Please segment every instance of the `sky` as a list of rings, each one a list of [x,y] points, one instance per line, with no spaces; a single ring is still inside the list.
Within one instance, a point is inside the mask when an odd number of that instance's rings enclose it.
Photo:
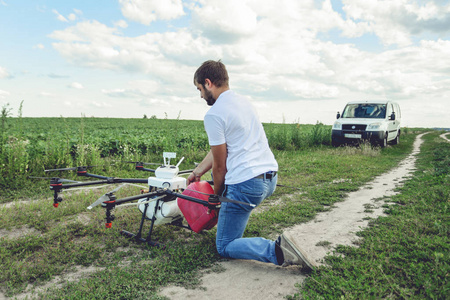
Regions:
[[[201,120],[209,108],[193,84],[193,73],[206,60],[222,60],[228,70],[231,89],[248,97],[257,110],[262,122],[313,124],[320,122],[331,126],[348,101],[393,100],[401,105],[403,127],[450,127],[450,0],[442,0],[176,0],[77,0],[0,0],[0,105],[11,110],[12,116],[18,116],[22,102],[22,117],[83,117],[140,118],[146,117],[192,119]]]

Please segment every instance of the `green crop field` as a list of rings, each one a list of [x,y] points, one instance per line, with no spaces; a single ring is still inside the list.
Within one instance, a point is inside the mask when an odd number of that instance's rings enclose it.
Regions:
[[[179,157],[186,157],[181,167],[192,166],[195,161],[201,160],[209,149],[207,138],[202,121],[176,120],[139,119],[59,118],[11,118],[4,114],[0,130],[0,163],[2,167],[0,175],[0,185],[6,194],[12,194],[17,189],[29,186],[27,176],[42,176],[44,170],[49,169],[73,166],[96,166],[109,173],[114,172],[115,176],[122,176],[129,175],[129,171],[133,171],[133,165],[124,166],[123,161],[162,162],[162,152],[178,152]],[[313,146],[330,144],[329,127],[318,123],[313,126],[293,124],[265,124],[270,144],[276,149],[283,150],[294,150]]]
[[[220,259],[215,250],[215,229],[199,234],[171,226],[156,226],[153,236],[167,245],[165,250],[134,243],[120,235],[117,229],[137,230],[140,218],[139,210],[124,209],[117,212],[113,230],[104,228],[104,211],[99,207],[88,212],[85,208],[112,187],[63,193],[64,200],[56,210],[52,205],[52,194],[46,180],[29,179],[28,176],[47,176],[46,169],[87,165],[93,166],[91,173],[119,177],[149,177],[125,161],[162,162],[162,151],[177,152],[177,158],[185,157],[180,169],[190,168],[208,152],[207,138],[201,121],[142,119],[56,118],[12,118],[5,111],[2,117],[0,141],[1,189],[0,204],[0,290],[8,297],[14,297],[26,291],[46,284],[64,274],[91,267],[94,271],[69,282],[64,282],[27,296],[31,298],[60,299],[160,299],[157,293],[160,288],[172,284],[194,287],[198,285],[199,270],[213,267]],[[373,222],[373,226],[361,234],[364,239],[359,248],[343,247],[336,250],[343,255],[327,257],[329,265],[311,273],[299,293],[288,298],[329,299],[393,298],[444,299],[449,292],[448,276],[449,272],[449,146],[433,132],[425,135],[426,143],[419,158],[417,170],[400,195],[394,197],[386,204],[387,218]],[[381,149],[369,146],[332,148],[330,144],[330,125],[264,124],[268,139],[279,165],[279,183],[289,187],[280,187],[251,218],[245,235],[273,238],[287,227],[310,220],[319,212],[331,209],[334,203],[341,201],[348,192],[356,190],[376,176],[394,167],[411,152],[416,134],[425,130],[404,129],[401,144]],[[51,176],[79,180],[74,172],[54,172]],[[119,191],[118,198],[137,193],[139,188],[132,186]]]

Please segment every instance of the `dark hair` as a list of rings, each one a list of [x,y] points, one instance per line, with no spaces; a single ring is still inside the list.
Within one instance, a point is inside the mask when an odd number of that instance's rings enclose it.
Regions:
[[[194,75],[194,84],[198,83],[199,84],[204,85],[207,78],[217,87],[228,86],[229,77],[225,65],[219,60],[217,61],[209,60],[203,63],[197,70]]]

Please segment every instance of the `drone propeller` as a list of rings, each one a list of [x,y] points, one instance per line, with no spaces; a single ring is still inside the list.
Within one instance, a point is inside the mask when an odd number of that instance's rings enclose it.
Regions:
[[[108,201],[110,200],[109,196],[113,194],[118,191],[118,190],[124,186],[126,185],[124,183],[113,190],[103,195],[93,203],[89,206],[86,208],[90,210],[96,206],[106,201]]]
[[[63,171],[74,171],[76,170],[89,168],[98,167],[96,166],[80,166],[78,167],[62,168],[52,169],[44,170],[44,172]]]
[[[81,183],[78,181],[71,180],[65,179],[63,179],[55,177],[49,178],[51,177],[40,177],[28,176],[29,179],[39,179],[50,180],[54,181],[58,183],[66,182],[77,183]]]
[[[157,163],[149,163],[137,161],[123,161],[126,163],[142,164],[143,165],[156,165],[160,166],[163,164]]]

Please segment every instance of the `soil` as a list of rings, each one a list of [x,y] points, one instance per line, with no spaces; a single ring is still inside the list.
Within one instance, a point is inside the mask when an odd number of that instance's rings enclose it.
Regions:
[[[349,194],[345,201],[335,204],[331,210],[318,214],[314,220],[286,229],[307,254],[319,265],[324,264],[324,258],[327,254],[331,254],[335,246],[341,244],[356,246],[358,238],[355,233],[368,225],[368,219],[375,219],[383,214],[382,206],[388,198],[396,193],[395,189],[403,183],[410,176],[415,167],[416,156],[420,149],[423,134],[416,137],[413,151],[408,157],[401,161],[397,167],[389,172],[378,177],[357,191]],[[218,299],[282,299],[289,295],[298,293],[302,283],[308,275],[297,266],[283,267],[253,261],[239,260],[229,260],[222,262],[211,270],[203,271],[201,287],[194,289],[188,289],[176,286],[169,286],[162,289],[159,294],[173,300],[182,299]],[[49,283],[45,286],[38,289],[42,291],[47,287],[64,282],[76,280],[97,270],[93,268],[80,268],[76,271],[64,274],[60,280]],[[14,237],[14,233],[30,230],[26,228],[22,228],[11,232],[0,232],[2,236]],[[13,297],[17,299],[25,299],[36,294],[36,290]],[[0,300],[7,299],[0,291]],[[448,140],[443,134],[441,137]]]
[[[450,137],[450,133],[446,132],[448,133],[444,133],[439,136],[442,137],[444,139],[448,142],[450,142],[450,139],[446,136],[449,135]]]

